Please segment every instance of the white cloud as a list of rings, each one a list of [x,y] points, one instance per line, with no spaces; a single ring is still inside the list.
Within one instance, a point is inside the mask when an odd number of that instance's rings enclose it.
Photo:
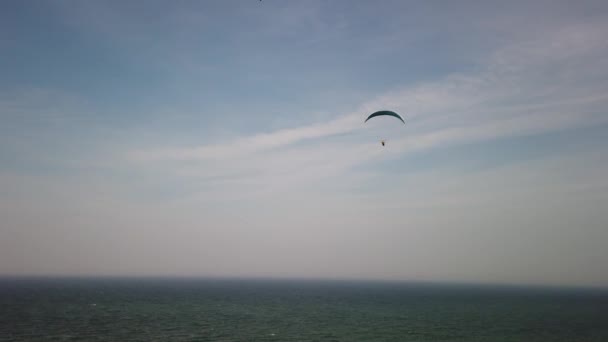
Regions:
[[[608,103],[605,81],[589,81],[589,75],[595,73],[605,74],[608,67],[606,59],[608,28],[604,23],[565,27],[558,31],[505,47],[498,51],[476,72],[449,76],[441,80],[393,92],[362,105],[360,109],[327,122],[247,136],[233,141],[191,148],[167,148],[131,151],[128,158],[140,165],[154,165],[173,170],[175,177],[184,181],[217,186],[216,191],[228,191],[232,185],[240,187],[245,184],[267,190],[275,187],[306,186],[310,181],[344,175],[352,166],[386,158],[401,158],[408,153],[462,143],[480,142],[500,138],[529,135],[606,123],[608,118],[603,109]],[[391,140],[386,148],[381,150],[372,136],[387,128],[361,124],[367,113],[384,108],[397,110],[407,118],[408,124],[400,132],[390,129],[391,134],[402,135]],[[570,70],[575,65],[577,72]]]

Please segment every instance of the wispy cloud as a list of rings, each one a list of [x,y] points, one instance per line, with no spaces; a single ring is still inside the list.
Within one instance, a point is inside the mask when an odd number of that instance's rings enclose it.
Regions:
[[[409,153],[441,147],[526,135],[532,135],[561,130],[607,123],[608,119],[603,110],[608,102],[605,81],[589,79],[588,75],[608,69],[603,53],[608,47],[604,38],[608,32],[606,24],[594,24],[567,27],[555,32],[523,42],[516,42],[497,51],[476,72],[450,75],[443,79],[390,93],[360,106],[359,110],[325,122],[246,136],[235,140],[191,148],[167,148],[131,151],[130,159],[142,165],[159,161],[185,181],[194,179],[229,186],[231,182],[259,182],[261,188],[270,184],[305,184],[304,180],[341,174],[353,166],[387,158],[402,158]],[[371,128],[362,124],[366,114],[378,109],[394,109],[404,114],[408,122],[399,137],[392,140],[385,150],[380,149],[366,136]],[[345,135],[339,139],[329,139],[334,136]],[[576,72],[571,71],[576,62]]]

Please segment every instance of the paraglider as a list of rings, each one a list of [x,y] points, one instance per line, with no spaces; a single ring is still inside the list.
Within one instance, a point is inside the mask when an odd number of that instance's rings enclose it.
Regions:
[[[392,111],[388,111],[384,110],[382,111],[378,111],[373,113],[369,115],[365,121],[366,122],[372,118],[380,116],[391,116],[396,118],[402,122],[404,125],[405,123],[405,122],[403,118],[398,114]],[[385,140],[381,140],[382,147],[383,146],[385,146]]]
[[[372,118],[380,116],[390,116],[394,117],[398,119],[405,124],[405,122],[403,118],[398,114],[392,111],[378,111],[369,115],[367,119],[364,121],[366,122]]]

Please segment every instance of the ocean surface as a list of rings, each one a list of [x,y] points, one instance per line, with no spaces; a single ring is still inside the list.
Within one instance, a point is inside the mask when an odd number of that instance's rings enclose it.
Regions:
[[[96,279],[0,278],[0,341],[554,341],[608,341],[608,292],[596,290],[398,283],[322,281],[187,279]]]

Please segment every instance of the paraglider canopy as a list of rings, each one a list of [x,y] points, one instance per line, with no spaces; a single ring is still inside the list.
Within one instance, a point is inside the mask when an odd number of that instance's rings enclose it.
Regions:
[[[368,118],[364,121],[366,122],[370,119],[374,117],[381,116],[391,116],[396,118],[403,122],[405,125],[405,122],[402,117],[398,114],[392,111],[388,111],[382,110],[384,111],[379,111],[375,112],[368,116]]]

